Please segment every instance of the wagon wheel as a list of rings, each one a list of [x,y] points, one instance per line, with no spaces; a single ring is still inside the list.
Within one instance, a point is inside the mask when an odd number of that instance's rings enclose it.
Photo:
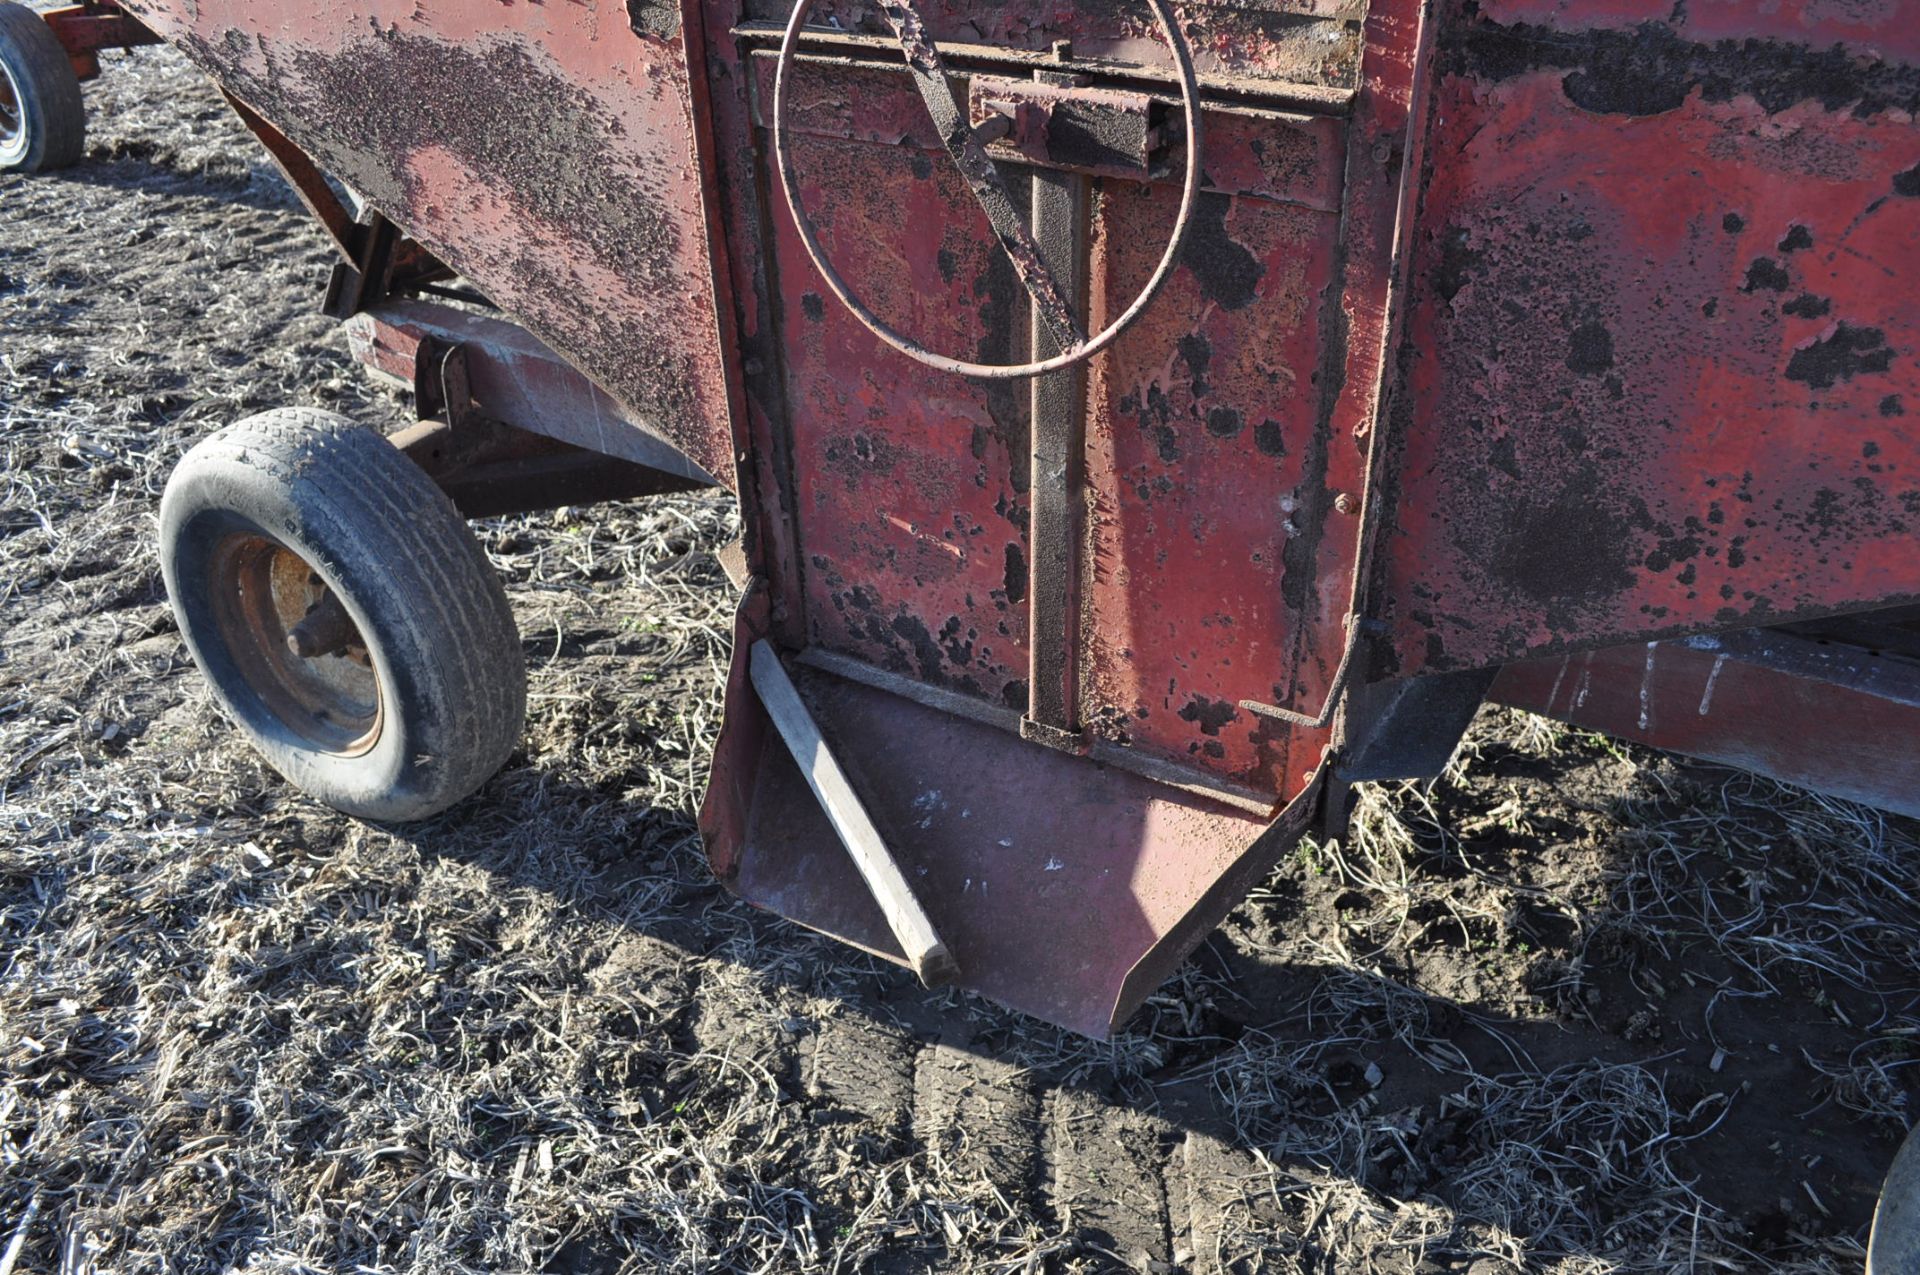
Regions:
[[[84,155],[86,124],[80,83],[63,45],[39,14],[11,0],[0,0],[0,170],[41,171],[71,166]]]
[[[1166,0],[1146,0],[1172,50],[1180,77],[1185,119],[1186,164],[1181,205],[1171,240],[1153,275],[1135,300],[1101,332],[1087,337],[1072,312],[1072,306],[1031,233],[1015,209],[995,165],[953,101],[940,54],[912,0],[884,0],[880,6],[896,34],[916,84],[946,148],[985,213],[999,243],[1034,302],[1035,313],[1058,351],[1053,357],[1017,365],[982,364],[937,354],[888,326],[855,295],[824,254],[802,200],[787,138],[788,92],[800,35],[814,0],[798,0],[784,33],[776,71],[772,131],[775,159],[787,203],[806,252],[834,295],[864,326],[897,351],[935,369],[981,379],[1023,379],[1058,371],[1088,360],[1114,343],[1145,311],[1174,271],[1191,228],[1202,176],[1202,132],[1200,90],[1190,52]]]
[[[329,413],[291,408],[250,418],[203,441],[182,460],[169,481],[161,510],[161,558],[167,589],[187,645],[224,707],[274,768],[310,795],[349,814],[388,822],[423,818],[472,793],[502,764],[519,739],[524,716],[525,671],[517,632],[501,585],[461,515],[421,469],[379,435]]]
[[[1910,1133],[1888,1171],[1875,1212],[1868,1246],[1867,1275],[1888,1275],[1920,1269],[1920,1131]]]

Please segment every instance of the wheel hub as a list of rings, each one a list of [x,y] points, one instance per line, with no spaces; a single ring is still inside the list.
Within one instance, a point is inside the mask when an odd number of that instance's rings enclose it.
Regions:
[[[366,643],[340,599],[306,560],[279,542],[258,534],[236,534],[223,540],[212,555],[210,589],[216,623],[245,680],[288,730],[327,752],[348,756],[364,754],[378,741],[383,717],[381,688]]]

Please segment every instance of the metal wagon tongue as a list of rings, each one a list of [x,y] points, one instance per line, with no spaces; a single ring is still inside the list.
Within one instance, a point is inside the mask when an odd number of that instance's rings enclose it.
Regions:
[[[764,680],[771,649],[759,644],[760,667],[731,679],[718,764],[703,820],[716,868],[738,895],[759,906],[893,961],[915,967],[899,933],[899,906],[920,912],[951,958],[947,970],[920,968],[929,982],[948,981],[1073,1031],[1103,1039],[1132,1013],[1304,830],[1319,793],[1315,783],[1274,822],[1221,800],[1032,743],[1006,731],[799,662],[788,670],[806,716],[818,729],[817,747],[794,747],[750,683]],[[865,878],[843,816],[810,788],[824,755],[836,763],[907,888],[905,900]]]

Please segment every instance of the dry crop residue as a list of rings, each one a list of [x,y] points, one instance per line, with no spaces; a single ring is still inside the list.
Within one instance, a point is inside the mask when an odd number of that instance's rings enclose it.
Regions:
[[[1873,1191],[1910,1113],[1920,832],[1912,823],[1490,712],[1443,782],[1368,795],[1355,844],[1293,855],[1116,1041],[1097,1046],[956,996],[928,996],[903,974],[732,902],[706,875],[690,820],[715,720],[731,600],[713,556],[735,524],[724,501],[688,498],[487,523],[482,539],[508,580],[533,676],[529,737],[500,777],[446,816],[404,831],[354,824],[290,793],[221,721],[185,657],[162,596],[150,538],[157,495],[180,452],[220,423],[282,403],[321,405],[391,426],[405,405],[371,388],[313,307],[329,258],[265,163],[175,54],[109,58],[87,163],[66,176],[0,178],[0,1212],[0,1247],[22,1226],[21,1270],[57,1269],[65,1252],[102,1270],[1009,1270],[1856,1271]]]

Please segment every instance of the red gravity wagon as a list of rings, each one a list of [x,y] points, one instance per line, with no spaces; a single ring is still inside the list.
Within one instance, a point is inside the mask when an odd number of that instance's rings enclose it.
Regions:
[[[1030,0],[752,0],[502,3],[492,0],[124,0],[46,11],[0,6],[0,166],[55,167],[83,150],[81,90],[100,49],[164,39],[214,76],[339,249],[326,302],[367,364],[415,384],[422,424],[390,439],[312,410],[273,411],[211,436],[183,461],[162,504],[163,569],[186,639],[231,715],[291,782],[356,816],[419,818],[473,792],[516,744],[525,676],[510,610],[464,519],[719,484],[742,506],[736,651],[701,826],[715,874],[746,899],[918,971],[1095,1037],[1114,1030],[1302,834],[1341,826],[1356,782],[1437,775],[1486,698],[1912,814],[1920,795],[1920,4],[1807,0]]]

